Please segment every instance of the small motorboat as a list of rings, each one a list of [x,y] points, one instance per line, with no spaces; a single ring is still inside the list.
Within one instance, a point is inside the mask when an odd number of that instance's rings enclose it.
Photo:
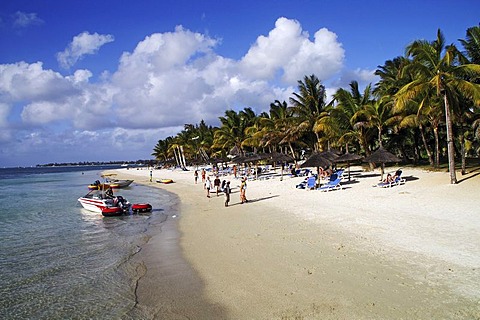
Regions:
[[[109,177],[111,177],[117,175],[115,174],[103,174],[102,176],[105,180],[104,184],[98,180],[91,184],[87,186],[89,190],[105,190],[109,188],[115,189],[124,188],[128,187],[134,180],[130,180],[124,179],[125,180],[117,179],[113,179]]]
[[[110,188],[116,189],[121,188],[125,188],[129,186],[134,180],[122,180],[114,179],[116,180],[111,180],[107,182]]]
[[[117,215],[129,212],[131,205],[127,200],[121,196],[114,196],[113,193],[109,193],[107,189],[106,193],[102,190],[91,190],[88,194],[78,199],[81,205],[87,210],[94,212],[101,213],[104,215]],[[120,213],[119,211],[123,211]]]
[[[95,181],[95,182],[89,185],[88,184],[88,189],[91,190],[106,190],[111,187],[110,186],[110,185],[106,183],[102,183],[98,180]]]
[[[114,189],[121,188],[125,188],[129,186],[134,180],[130,180],[124,179],[125,180],[111,178],[117,175],[115,173],[111,173],[109,174],[103,174],[102,177],[105,178],[105,183],[109,185],[110,187]]]

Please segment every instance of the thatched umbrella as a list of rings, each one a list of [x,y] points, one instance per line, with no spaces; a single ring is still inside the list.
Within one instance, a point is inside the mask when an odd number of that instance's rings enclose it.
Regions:
[[[384,164],[387,163],[399,162],[402,160],[396,156],[388,151],[382,147],[379,147],[376,151],[369,156],[368,156],[362,161],[376,163],[381,163],[381,180],[383,180],[384,170]]]
[[[323,157],[333,162],[334,162],[335,159],[339,157],[339,155],[332,151],[328,150],[326,151],[320,152],[319,154]]]
[[[313,153],[301,166],[302,168],[311,167],[316,167],[317,169],[317,173],[319,176],[319,167],[326,167],[332,165],[332,161],[326,158],[320,153]]]
[[[363,159],[363,157],[359,155],[352,153],[348,153],[348,152],[342,155],[341,155],[334,160],[337,163],[342,163],[346,162],[348,167],[348,179],[350,182],[350,162],[353,161],[357,161]]]
[[[260,153],[262,154],[253,154],[249,156],[240,156],[233,159],[231,160],[234,162],[239,164],[243,163],[254,162],[255,164],[255,174],[257,179],[258,173],[258,161],[269,158],[268,157],[268,155],[264,153]]]
[[[294,161],[293,160],[295,159],[291,156],[283,153],[277,152],[272,152],[272,153],[265,154],[269,157],[267,158],[275,162],[279,161],[284,162]]]
[[[274,167],[275,172],[276,170],[276,162],[281,161],[282,163],[285,162],[289,162],[295,160],[292,156],[283,153],[277,152],[272,152],[267,154],[265,155],[267,155],[269,160],[273,161]],[[282,164],[281,176],[281,180],[283,180],[283,166]]]

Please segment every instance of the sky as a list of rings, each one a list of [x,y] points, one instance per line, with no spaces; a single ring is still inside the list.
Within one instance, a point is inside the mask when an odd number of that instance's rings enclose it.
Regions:
[[[239,1],[217,0],[192,1],[182,0],[3,0],[0,4],[0,167],[33,166],[38,164],[91,161],[127,161],[154,158],[151,154],[158,140],[175,135],[183,129],[185,124],[197,124],[203,119],[208,125],[219,126],[219,118],[229,109],[238,111],[250,106],[256,113],[267,111],[274,100],[287,101],[305,75],[315,74],[326,88],[329,98],[338,88],[346,88],[353,79],[362,86],[379,81],[373,71],[388,60],[404,55],[406,46],[417,39],[433,41],[439,28],[444,34],[447,42],[460,46],[458,39],[464,39],[467,29],[480,23],[480,0],[406,0],[402,1],[372,0],[355,1],[351,0],[245,0]]]

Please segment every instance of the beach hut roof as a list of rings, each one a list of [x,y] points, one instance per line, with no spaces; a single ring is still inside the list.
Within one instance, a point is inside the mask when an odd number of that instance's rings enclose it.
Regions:
[[[332,161],[326,158],[320,153],[313,153],[301,166],[302,168],[313,167],[324,167],[332,165]]]
[[[363,157],[357,154],[353,153],[346,153],[342,155],[341,155],[333,161],[337,163],[354,161],[358,160],[363,159]]]
[[[365,158],[364,159],[365,162],[382,163],[396,162],[400,162],[402,160],[396,156],[388,151],[382,147],[379,147],[375,152]]]

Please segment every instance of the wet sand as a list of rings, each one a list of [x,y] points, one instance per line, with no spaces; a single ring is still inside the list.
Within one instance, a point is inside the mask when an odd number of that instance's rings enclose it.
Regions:
[[[134,261],[137,265],[137,271],[140,276],[138,280],[136,290],[137,304],[129,316],[135,319],[226,319],[225,312],[221,305],[210,302],[203,296],[204,284],[201,278],[185,259],[180,248],[180,234],[178,230],[179,212],[179,198],[173,195],[175,202],[161,208],[154,209],[153,214],[157,214],[161,211],[165,216],[165,220],[160,222],[155,226],[150,226],[153,233],[147,243],[135,257]]]
[[[357,172],[353,182],[344,184],[344,190],[325,193],[294,189],[303,178],[288,178],[249,182],[247,192],[250,203],[241,205],[238,199],[238,181],[230,177],[233,185],[232,204],[228,209],[223,206],[224,196],[207,198],[202,185],[193,183],[193,172],[154,170],[154,179],[173,178],[175,183],[166,185],[148,181],[149,170],[118,170],[121,174],[130,175],[138,182],[165,189],[178,195],[180,200],[180,248],[172,241],[172,248],[184,258],[180,266],[170,265],[172,271],[179,270],[177,277],[165,278],[162,274],[161,252],[156,251],[167,243],[154,236],[140,256],[144,260],[147,273],[139,285],[139,303],[157,309],[157,318],[163,318],[162,299],[169,295],[166,288],[185,300],[169,303],[179,307],[173,314],[194,319],[468,319],[480,319],[479,291],[480,267],[480,201],[477,195],[480,186],[478,173],[473,172],[458,185],[451,186],[445,173],[434,173],[413,169],[404,169],[408,182],[404,185],[389,189],[371,188],[379,180],[379,175]],[[189,304],[193,297],[199,297],[198,304]],[[196,293],[189,296],[189,287]]]

